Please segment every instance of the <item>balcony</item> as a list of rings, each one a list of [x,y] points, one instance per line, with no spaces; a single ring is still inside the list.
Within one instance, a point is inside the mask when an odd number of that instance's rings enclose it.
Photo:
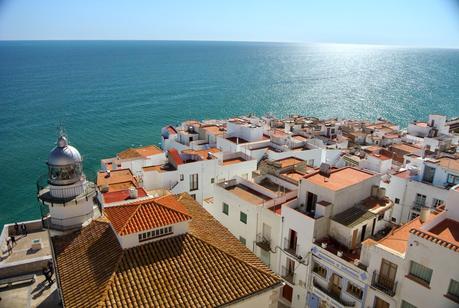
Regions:
[[[322,286],[314,279],[313,280],[313,285],[316,290],[318,290],[325,295],[329,297],[341,305],[345,307],[355,307],[356,302],[347,301],[342,299],[340,295],[341,292],[337,293],[332,291],[331,288],[326,288]]]
[[[297,256],[298,249],[299,245],[297,244],[292,243],[288,238],[284,238],[284,248],[285,252],[289,253],[290,254],[295,257]]]
[[[382,291],[390,296],[394,296],[396,292],[397,284],[397,282],[384,276],[379,274],[378,272],[374,271],[372,277],[372,281],[371,285],[376,288]]]
[[[284,266],[282,266],[282,274],[281,276],[284,280],[293,285],[295,284],[295,275],[296,275],[293,270],[289,269]]]
[[[256,245],[262,249],[266,251],[270,251],[271,244],[271,240],[265,237],[261,234],[258,234],[257,236]]]
[[[415,202],[417,201],[413,202],[413,204],[412,209],[419,212],[421,211],[421,208],[426,206],[425,203],[419,202]]]

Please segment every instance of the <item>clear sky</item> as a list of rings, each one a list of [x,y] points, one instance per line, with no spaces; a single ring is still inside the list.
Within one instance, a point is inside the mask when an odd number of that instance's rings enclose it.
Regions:
[[[0,0],[0,40],[57,39],[73,40],[96,39],[116,40],[120,39],[149,40],[215,40],[356,43],[451,47],[459,48],[459,0],[314,0],[229,0],[225,1],[213,0],[78,0],[71,1],[57,0]]]

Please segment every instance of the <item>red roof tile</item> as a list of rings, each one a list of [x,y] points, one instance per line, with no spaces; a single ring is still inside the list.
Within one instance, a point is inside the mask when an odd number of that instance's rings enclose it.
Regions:
[[[160,198],[144,200],[130,204],[110,207],[105,208],[104,213],[111,222],[117,233],[121,235],[125,235],[139,232],[177,223],[186,221],[191,219],[185,208],[173,196],[169,195]]]

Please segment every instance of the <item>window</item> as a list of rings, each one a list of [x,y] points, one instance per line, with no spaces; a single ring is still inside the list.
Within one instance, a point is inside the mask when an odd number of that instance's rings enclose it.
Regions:
[[[389,303],[388,303],[376,296],[375,297],[374,303],[373,307],[376,308],[388,308],[390,307]]]
[[[443,200],[438,199],[434,198],[433,197],[432,207],[435,208],[439,206],[444,203]]]
[[[182,174],[180,174],[180,181],[183,181],[184,179],[184,175]]]
[[[190,191],[198,190],[198,174],[191,174],[190,177]]]
[[[363,293],[362,289],[359,287],[350,282],[348,282],[347,288],[346,292],[354,296],[359,299],[362,299]]]
[[[378,221],[382,220],[384,217],[384,213],[383,213],[379,215],[378,216]]]
[[[172,226],[167,226],[169,227],[166,227],[150,231],[139,234],[138,233],[138,238],[139,242],[140,242],[163,236],[168,235],[173,233],[172,228]]]
[[[392,222],[396,223],[397,219],[394,217],[392,217],[391,220]]]
[[[324,278],[326,278],[327,272],[326,268],[322,267],[320,264],[316,263],[315,263],[313,268],[313,272],[318,274],[320,276]]]
[[[192,194],[190,195],[195,201],[196,199],[196,194]]]
[[[264,263],[268,266],[270,266],[270,252],[268,251],[266,251],[262,249],[260,251],[260,257],[263,262]]]
[[[450,282],[447,294],[447,297],[453,298],[456,302],[459,301],[459,282],[455,280],[451,279]]]
[[[411,215],[410,220],[412,220],[419,216],[419,214],[414,212],[412,212]]]
[[[246,245],[246,239],[244,237],[240,236],[239,237],[239,241],[244,245]]]
[[[213,178],[211,178],[211,184],[214,184],[215,183],[215,179]]]
[[[430,269],[416,262],[412,261],[411,261],[409,273],[410,276],[414,276],[417,280],[421,280],[421,282],[428,284],[426,285],[430,284],[431,279],[433,271]]]
[[[244,223],[245,224],[247,224],[247,214],[241,211],[240,214],[240,221]]]
[[[394,200],[395,204],[399,204],[400,203],[400,199],[399,198],[395,198],[395,202]]]
[[[223,203],[222,210],[222,211],[225,215],[229,215],[229,205],[225,203]]]
[[[426,196],[418,193],[416,196],[415,203],[417,207],[421,207],[425,206],[426,200]]]
[[[455,184],[454,185],[459,183],[459,176],[451,174],[448,174],[447,181],[447,183],[451,184]]]
[[[401,308],[417,308],[417,307],[409,303],[404,300],[402,300]]]

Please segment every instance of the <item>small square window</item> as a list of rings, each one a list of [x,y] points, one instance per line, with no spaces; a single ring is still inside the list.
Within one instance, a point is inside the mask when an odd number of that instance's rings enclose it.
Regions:
[[[240,220],[242,223],[247,224],[247,214],[241,211],[240,214]]]
[[[392,222],[396,223],[396,219],[397,218],[393,217],[391,219]]]
[[[211,184],[214,184],[215,183],[215,179],[213,178],[211,178]]]
[[[417,307],[409,303],[404,300],[402,300],[401,308],[417,308]]]
[[[384,213],[383,213],[379,215],[378,216],[378,221],[382,220],[384,217]]]
[[[240,242],[244,245],[246,245],[246,239],[244,237],[240,236],[239,239]]]
[[[222,211],[225,215],[229,215],[229,205],[227,203],[223,203]]]
[[[395,198],[394,202],[396,203],[394,204],[399,204],[400,203],[400,199],[399,198]]]

